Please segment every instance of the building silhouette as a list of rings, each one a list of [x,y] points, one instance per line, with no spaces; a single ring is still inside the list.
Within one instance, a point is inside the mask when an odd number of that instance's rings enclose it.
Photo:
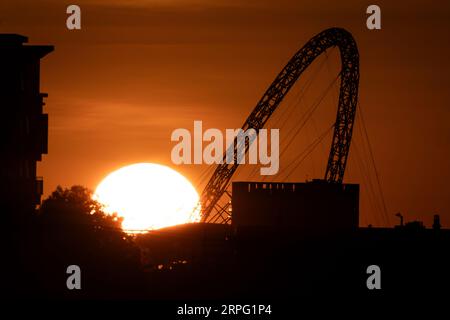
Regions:
[[[346,184],[330,183],[323,180],[316,179],[305,183],[289,183],[273,182],[269,183],[257,182],[232,182],[232,198],[233,216],[232,223],[237,231],[257,227],[276,229],[295,229],[305,235],[319,236],[325,234],[346,232],[356,230],[359,223],[359,184]]]
[[[41,160],[42,154],[47,154],[48,136],[48,115],[43,113],[44,99],[47,95],[40,92],[40,60],[55,48],[51,46],[25,45],[28,41],[27,37],[16,34],[0,34],[0,92],[2,112],[1,138],[1,164],[0,168],[1,176],[1,205],[3,210],[8,211],[11,222],[19,222],[39,205],[43,189],[43,180],[36,176],[37,161]]]

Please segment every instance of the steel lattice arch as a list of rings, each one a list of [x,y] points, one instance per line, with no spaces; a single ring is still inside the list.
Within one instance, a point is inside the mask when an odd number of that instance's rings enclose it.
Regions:
[[[259,132],[301,75],[316,58],[331,47],[339,47],[341,64],[340,79],[340,89],[337,113],[332,141],[325,174],[325,180],[331,183],[342,183],[350,146],[358,98],[359,72],[359,54],[355,40],[349,32],[341,28],[331,28],[321,32],[308,41],[290,60],[266,91],[242,126],[242,130],[254,129]],[[236,162],[229,164],[225,162],[226,153],[225,151],[223,163],[218,165],[202,193],[200,199],[202,210],[202,222],[212,222],[227,223],[230,219],[227,206],[222,206],[218,203],[221,197],[227,192],[227,188],[232,176],[240,164]],[[234,144],[234,155],[238,154],[236,140]],[[246,140],[245,154],[248,150],[249,144]]]

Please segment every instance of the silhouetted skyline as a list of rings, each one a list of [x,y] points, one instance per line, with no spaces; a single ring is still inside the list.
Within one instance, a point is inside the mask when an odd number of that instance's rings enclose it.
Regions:
[[[448,251],[450,232],[445,226],[447,204],[439,201],[449,187],[439,187],[436,171],[442,180],[448,173],[447,167],[440,167],[442,159],[429,156],[433,165],[421,163],[420,150],[444,151],[436,138],[423,146],[415,135],[419,124],[426,124],[420,98],[435,92],[437,86],[429,82],[423,91],[411,91],[411,111],[395,118],[408,100],[393,104],[408,89],[404,86],[388,91],[400,69],[383,68],[385,80],[377,82],[379,57],[366,61],[376,46],[372,39],[382,37],[384,31],[372,35],[359,31],[356,42],[350,32],[342,28],[330,28],[320,32],[303,46],[276,78],[242,127],[251,130],[279,125],[285,140],[270,139],[270,158],[261,151],[269,144],[265,138],[258,141],[258,154],[261,164],[277,163],[273,174],[261,175],[258,167],[239,165],[238,146],[231,152],[202,158],[218,161],[198,175],[205,166],[178,166],[200,190],[210,181],[200,199],[188,179],[162,165],[139,164],[122,168],[103,180],[106,203],[91,190],[97,175],[105,170],[142,160],[171,164],[164,155],[172,146],[168,131],[196,119],[215,124],[221,118],[218,128],[241,122],[249,112],[240,105],[255,106],[264,78],[285,64],[282,58],[290,40],[284,38],[269,45],[279,49],[257,57],[255,65],[241,58],[260,47],[258,39],[244,41],[249,34],[243,33],[234,38],[211,39],[215,32],[228,30],[229,25],[203,13],[251,13],[245,24],[268,14],[275,23],[280,13],[289,17],[289,12],[260,4],[244,5],[236,1],[233,7],[220,3],[212,6],[200,1],[195,11],[178,1],[174,6],[139,4],[124,6],[117,4],[125,18],[138,17],[191,14],[206,20],[185,20],[159,31],[166,42],[154,44],[118,41],[94,43],[96,32],[73,31],[71,43],[61,39],[56,27],[40,45],[25,45],[28,34],[18,27],[14,34],[0,34],[1,87],[5,120],[2,132],[4,154],[1,167],[2,255],[3,292],[10,298],[53,299],[126,299],[159,300],[202,300],[255,299],[272,303],[281,299],[291,305],[283,310],[295,310],[306,297],[318,297],[321,304],[345,298],[353,310],[353,297],[390,299],[407,296],[437,297],[450,286]],[[211,27],[200,41],[172,42],[184,23]],[[194,140],[194,163],[201,163],[203,136]],[[96,29],[107,21],[100,11],[86,20]],[[41,59],[55,49],[62,48],[62,55],[52,54],[45,71],[40,72]],[[85,8],[116,10],[116,6],[93,5],[94,0],[88,0]],[[311,83],[318,102],[309,106],[310,97],[304,93]],[[397,169],[411,141],[414,145],[402,167],[408,175]],[[138,36],[141,25],[127,20],[130,34]],[[279,29],[256,24],[263,31],[278,31],[291,24],[285,20]],[[43,202],[41,173],[50,182]],[[396,192],[412,198],[408,202],[394,201]],[[335,128],[328,159],[329,142],[323,138]],[[406,68],[409,64],[391,52],[383,52],[396,59]],[[422,164],[426,178],[410,169]],[[310,117],[324,98],[327,107]],[[443,123],[434,120],[426,125],[442,129]],[[137,230],[123,226],[130,216]],[[420,186],[422,198],[415,196],[414,182]],[[202,122],[194,122],[195,132],[202,132]],[[358,106],[358,85],[361,75],[362,83],[359,97],[363,102]],[[41,167],[36,171],[36,164],[47,151]],[[421,68],[415,71],[410,80],[421,75]],[[362,43],[362,62],[356,44]],[[311,123],[294,142],[306,122]],[[335,89],[338,77],[341,81],[339,94]],[[313,143],[300,154],[302,144]],[[296,80],[298,90],[288,91]],[[429,127],[422,133],[434,136]],[[72,187],[54,187],[54,182]],[[340,105],[335,119],[338,93]],[[120,200],[109,211],[112,200]],[[336,61],[340,52],[343,67]],[[416,125],[409,131],[408,120]],[[238,14],[234,23],[243,22]],[[310,153],[312,160],[302,163]],[[438,94],[445,101],[444,90]],[[169,77],[176,69],[177,77]]]
[[[450,206],[448,201],[450,172],[447,165],[449,142],[448,130],[450,97],[447,93],[450,45],[442,39],[448,39],[450,8],[447,2],[412,1],[406,6],[385,1],[378,3],[383,9],[383,29],[376,32],[365,29],[365,5],[356,1],[300,3],[296,1],[268,2],[219,1],[212,4],[206,1],[174,1],[169,4],[154,2],[129,2],[115,1],[107,5],[93,0],[79,2],[84,13],[82,31],[68,31],[65,26],[65,4],[49,0],[38,3],[27,1],[12,5],[4,1],[0,6],[0,32],[10,32],[28,35],[32,44],[51,43],[58,49],[42,65],[42,91],[50,93],[45,111],[51,115],[49,146],[50,153],[38,167],[38,175],[45,177],[44,194],[48,195],[58,185],[83,184],[93,189],[107,173],[126,164],[144,161],[170,164],[170,132],[177,127],[187,127],[196,119],[202,119],[210,127],[238,127],[277,73],[295,51],[320,30],[336,25],[348,28],[356,38],[361,55],[360,105],[364,112],[390,216],[387,221],[381,220],[367,197],[367,189],[357,168],[355,149],[350,151],[346,183],[361,183],[361,225],[392,225],[396,223],[395,213],[401,211],[407,220],[422,220],[430,227],[435,213],[440,214],[442,226],[449,226]],[[292,182],[321,177],[326,158],[318,152],[309,165],[292,177]],[[181,166],[174,167],[194,182],[205,167]],[[330,102],[322,113],[334,116],[336,107]],[[332,70],[339,64],[336,59],[330,62]],[[320,127],[323,116],[314,118]]]

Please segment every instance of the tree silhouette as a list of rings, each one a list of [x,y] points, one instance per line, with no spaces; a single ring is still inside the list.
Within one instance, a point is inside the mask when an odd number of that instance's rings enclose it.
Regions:
[[[45,223],[64,224],[70,225],[74,228],[81,227],[87,229],[115,229],[120,230],[123,218],[117,216],[117,214],[111,215],[106,214],[103,210],[103,206],[92,197],[92,192],[88,189],[82,186],[73,186],[69,189],[64,189],[59,185],[56,190],[46,199],[42,203],[39,213],[39,219]]]
[[[82,298],[101,297],[114,297],[129,296],[139,291],[140,263],[140,253],[131,236],[122,231],[121,226],[122,219],[115,215],[109,215],[104,212],[101,204],[93,200],[91,191],[81,186],[76,186],[66,189],[59,187],[43,202],[33,224],[33,229],[28,246],[28,263],[33,266],[34,280],[32,291],[37,295],[46,295],[52,297],[78,297]],[[66,270],[69,265],[78,265],[82,271],[82,291],[69,291],[66,286],[67,275]]]

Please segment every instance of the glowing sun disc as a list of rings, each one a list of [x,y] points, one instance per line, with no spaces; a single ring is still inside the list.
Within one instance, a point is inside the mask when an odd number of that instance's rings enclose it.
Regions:
[[[94,194],[94,198],[105,206],[105,212],[111,214],[115,212],[123,218],[122,228],[126,231],[141,231],[161,228],[191,222],[198,222],[200,218],[200,209],[197,205],[200,197],[192,185],[183,175],[168,167],[151,163],[138,163],[123,167],[111,173],[101,181]]]

